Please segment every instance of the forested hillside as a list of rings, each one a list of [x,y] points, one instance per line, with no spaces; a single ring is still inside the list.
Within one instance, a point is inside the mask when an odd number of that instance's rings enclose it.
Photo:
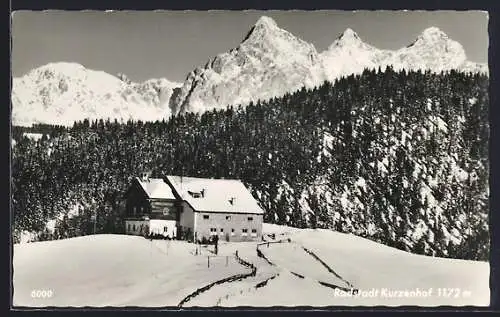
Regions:
[[[12,148],[12,184],[15,240],[24,231],[37,232],[37,239],[48,239],[93,233],[92,214],[97,216],[96,232],[116,232],[121,230],[122,197],[132,178],[144,170],[151,170],[153,178],[171,174],[188,176],[238,178],[244,181],[265,210],[265,221],[293,226],[327,228],[352,233],[415,253],[457,258],[487,260],[489,251],[488,220],[489,171],[488,152],[488,76],[451,71],[447,73],[396,72],[389,68],[384,71],[365,71],[310,90],[303,89],[283,97],[201,114],[178,115],[162,122],[129,122],[125,124],[107,121],[79,122],[69,129],[56,128],[50,137],[34,141],[14,132],[17,143]],[[55,225],[55,232],[46,229],[48,221]]]

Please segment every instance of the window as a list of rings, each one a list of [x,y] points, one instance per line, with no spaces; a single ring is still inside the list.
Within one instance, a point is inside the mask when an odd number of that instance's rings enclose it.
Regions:
[[[248,231],[248,229],[242,229],[242,230],[243,233],[247,233]]]
[[[235,231],[234,227],[232,230],[231,228],[231,236],[234,236],[235,232]]]
[[[164,232],[168,232],[168,228],[166,225],[164,228]]]
[[[226,216],[226,218],[225,216],[226,220],[229,220],[227,221],[231,220],[231,216]]]
[[[253,221],[253,217],[248,217],[248,219],[247,217],[248,221]]]
[[[135,224],[133,224],[133,231],[137,230],[136,229]]]
[[[188,191],[189,194],[194,198],[198,198],[202,197],[202,193],[200,192],[196,192]]]
[[[216,235],[217,233],[217,229],[215,228],[211,228],[210,230],[211,234],[210,232],[211,235]]]
[[[225,231],[224,230],[222,227],[220,230],[221,233]]]
[[[242,236],[247,236],[248,229],[242,229]]]
[[[251,235],[252,237],[256,237],[257,235],[257,230],[256,229],[252,229],[251,232],[252,232]]]
[[[203,219],[209,219],[209,215],[203,215]]]

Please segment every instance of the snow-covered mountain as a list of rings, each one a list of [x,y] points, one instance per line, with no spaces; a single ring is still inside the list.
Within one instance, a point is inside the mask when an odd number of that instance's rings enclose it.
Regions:
[[[13,78],[12,95],[12,121],[14,125],[30,125],[34,123],[46,123],[66,125],[71,125],[75,120],[108,118],[122,120],[134,119],[147,121],[160,119],[164,118],[170,114],[168,103],[173,89],[181,85],[163,78],[159,79],[152,79],[142,83],[133,83],[124,76],[117,77],[104,72],[88,69],[79,64],[62,62],[48,64],[33,70],[21,78]]]
[[[199,112],[214,108],[223,108],[228,105],[243,104],[260,99],[267,99],[294,91],[304,86],[309,88],[320,84],[325,80],[333,81],[341,76],[358,73],[367,68],[371,69],[391,65],[396,69],[440,71],[454,69],[471,72],[487,72],[487,65],[467,61],[464,49],[458,42],[452,40],[443,32],[434,26],[423,31],[412,44],[394,51],[378,49],[366,43],[351,29],[346,29],[324,52],[318,53],[313,45],[301,40],[285,30],[279,28],[275,21],[265,15],[259,19],[239,46],[208,61],[203,68],[199,67],[189,74],[181,89],[173,97],[170,104],[173,113],[190,111]]]
[[[436,27],[431,27],[424,30],[412,44],[394,51],[378,49],[362,41],[360,37],[353,30],[348,29],[330,45],[328,49],[320,54],[324,69],[328,79],[332,81],[341,76],[362,72],[365,68],[372,69],[380,67],[384,69],[390,65],[397,70],[430,70],[436,72],[454,69],[462,71],[479,72],[487,72],[487,65],[467,61],[465,52],[461,44],[449,38],[446,34]]]
[[[408,69],[429,69],[438,72],[445,70],[456,69],[460,70],[466,61],[466,55],[464,50],[460,43],[452,40],[442,31],[435,27],[430,27],[423,31],[411,45],[400,49],[395,52],[389,61],[397,69],[401,68]]]
[[[30,125],[34,123],[50,123],[71,125],[75,120],[105,118],[124,120],[131,118],[146,121],[166,118],[172,114],[187,112],[201,112],[215,108],[220,109],[230,105],[246,104],[251,101],[264,100],[298,90],[302,87],[310,88],[321,84],[326,80],[333,81],[342,76],[359,73],[365,69],[382,68],[391,65],[397,70],[403,69],[440,71],[454,69],[469,72],[488,72],[487,65],[468,61],[463,47],[436,27],[427,28],[408,46],[394,51],[378,49],[366,43],[352,30],[348,28],[323,52],[318,53],[313,45],[302,40],[278,26],[272,18],[262,15],[237,47],[208,60],[204,67],[198,67],[188,74],[183,84],[163,79],[152,79],[142,83],[133,83],[124,75],[113,76],[104,72],[87,69],[81,65],[72,63],[52,63],[33,70],[23,77],[13,79],[12,101],[13,105],[12,116],[14,125]]]
[[[342,76],[361,72],[366,68],[372,69],[384,65],[392,55],[392,52],[387,50],[380,50],[362,41],[361,39],[352,29],[348,28],[323,52],[320,54],[322,66],[328,80],[332,81]]]
[[[319,56],[314,46],[296,37],[287,31],[278,27],[275,21],[268,17],[264,16],[258,20],[238,47],[209,60],[203,68],[198,67],[190,73],[179,92],[172,97],[171,106],[174,113],[190,111],[198,112],[211,108],[222,108],[234,104],[244,104],[251,100],[268,99],[297,89],[305,85],[311,88],[325,79],[319,61]]]

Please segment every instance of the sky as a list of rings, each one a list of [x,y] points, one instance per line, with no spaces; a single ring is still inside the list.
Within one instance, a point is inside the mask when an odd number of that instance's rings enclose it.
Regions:
[[[134,81],[142,81],[152,78],[164,77],[172,81],[183,82],[189,72],[198,66],[203,66],[210,58],[236,47],[260,16],[265,15],[273,18],[279,26],[305,41],[313,44],[319,52],[324,50],[347,28],[353,29],[362,40],[380,49],[396,49],[409,45],[426,27],[437,26],[452,39],[462,43],[469,60],[484,63],[488,62],[488,13],[478,11],[275,11],[46,11],[18,11],[12,14],[12,76],[19,77],[33,69],[51,62],[75,62],[91,69],[104,71],[113,74],[124,73]]]

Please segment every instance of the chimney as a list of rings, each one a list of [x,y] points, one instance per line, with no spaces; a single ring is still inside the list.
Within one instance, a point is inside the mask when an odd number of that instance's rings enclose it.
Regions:
[[[229,200],[229,203],[232,205],[234,205],[236,197],[235,199],[235,197],[231,197]]]
[[[140,177],[142,181],[146,182],[149,181],[150,176],[150,172],[142,172],[141,175],[141,177]]]
[[[205,196],[205,189],[204,187],[201,191],[201,195],[203,199]]]

